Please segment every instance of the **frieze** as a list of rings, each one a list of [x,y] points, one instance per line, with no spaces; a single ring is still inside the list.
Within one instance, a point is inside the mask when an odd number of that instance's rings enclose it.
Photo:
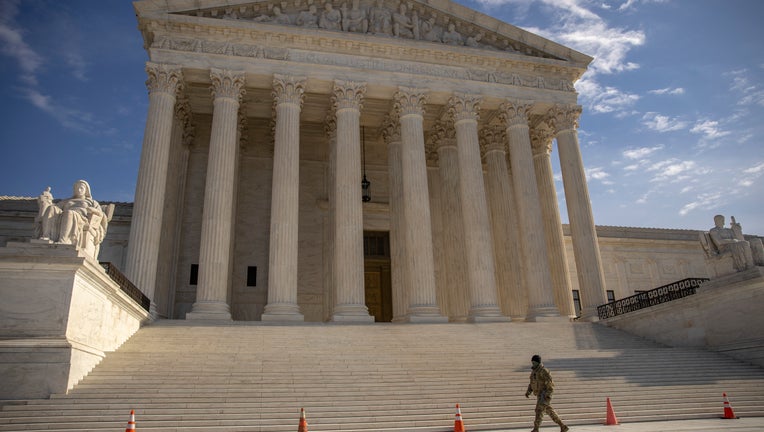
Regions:
[[[563,78],[552,81],[537,75],[521,74],[507,70],[528,69],[519,63],[453,53],[443,53],[407,47],[396,47],[388,45],[379,46],[353,41],[341,41],[301,35],[278,35],[280,40],[292,42],[296,45],[345,48],[359,51],[363,54],[383,56],[387,58],[368,58],[336,53],[330,54],[310,50],[270,47],[240,43],[221,42],[179,37],[172,37],[160,35],[153,40],[152,48],[179,51],[298,62],[304,63],[406,73],[463,80],[493,83],[568,92],[576,92],[570,79]],[[435,65],[421,62],[400,60],[405,57],[422,57],[430,55],[434,60],[455,63],[473,63],[485,68],[485,70],[455,66]],[[258,35],[267,41],[271,35]]]
[[[260,2],[235,6],[225,6],[180,12],[176,14],[197,17],[248,22],[254,26],[262,24],[300,27],[328,31],[363,34],[392,38],[407,39],[486,50],[503,51],[541,58],[561,59],[517,40],[511,39],[475,24],[447,14],[423,4],[408,1],[392,2],[381,0],[340,0],[320,2],[297,0],[277,2]]]

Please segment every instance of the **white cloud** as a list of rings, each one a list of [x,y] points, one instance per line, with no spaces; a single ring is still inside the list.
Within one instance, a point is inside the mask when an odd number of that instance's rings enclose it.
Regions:
[[[576,83],[576,88],[580,95],[582,100],[588,107],[590,112],[603,113],[621,112],[630,106],[634,105],[640,98],[638,95],[628,93],[614,87],[603,87],[591,77],[587,77]]]
[[[648,93],[658,95],[681,95],[685,92],[684,88],[679,87],[677,88],[672,88],[668,87],[668,88],[657,89],[648,91]]]
[[[665,147],[662,145],[651,147],[645,147],[633,149],[624,150],[622,153],[625,158],[630,159],[643,159],[657,151],[659,151]]]
[[[763,162],[750,168],[744,170],[743,172],[749,174],[764,174],[764,162]]]
[[[684,205],[679,211],[679,215],[684,216],[696,209],[709,210],[720,206],[724,201],[724,195],[718,192],[711,193],[706,193],[697,195],[695,200]]]
[[[686,128],[688,123],[677,119],[672,119],[666,116],[653,112],[648,112],[643,117],[643,124],[650,129],[661,133],[681,130]]]
[[[102,134],[109,132],[103,129],[95,119],[92,114],[78,110],[60,106],[49,96],[41,93],[37,89],[28,88],[22,90],[25,98],[34,106],[53,117],[64,127],[89,134]]]
[[[690,132],[698,134],[702,134],[704,138],[709,139],[714,139],[721,138],[730,134],[730,132],[724,130],[719,127],[719,122],[710,120],[701,120],[696,123],[690,130]]]
[[[595,167],[593,168],[585,168],[585,174],[587,181],[592,179],[600,181],[603,185],[610,185],[614,184],[610,179],[609,181],[610,174],[606,172],[603,168],[599,167]]]
[[[16,26],[14,21],[15,17],[18,13],[18,7],[19,1],[0,1],[0,52],[16,61],[21,71],[20,79],[28,85],[36,85],[37,81],[35,74],[43,63],[43,58],[30,47],[24,40],[23,36],[24,32]]]

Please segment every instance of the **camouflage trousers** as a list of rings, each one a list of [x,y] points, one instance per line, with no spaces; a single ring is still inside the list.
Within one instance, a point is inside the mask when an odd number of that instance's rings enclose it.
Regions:
[[[536,406],[535,411],[534,430],[538,430],[542,422],[542,418],[545,413],[558,425],[562,428],[564,424],[555,411],[549,403],[542,403],[539,401]]]

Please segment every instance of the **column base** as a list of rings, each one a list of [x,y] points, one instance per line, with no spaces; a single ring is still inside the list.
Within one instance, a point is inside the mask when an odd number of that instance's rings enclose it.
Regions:
[[[191,312],[186,313],[186,320],[221,320],[232,321],[229,305],[223,302],[209,301],[203,301],[201,302],[197,302],[193,304]]]
[[[331,319],[332,322],[355,323],[373,323],[375,320],[375,316],[369,315],[367,307],[364,305],[343,305],[336,307]]]
[[[545,306],[547,307],[542,307],[531,309],[528,313],[525,319],[526,322],[567,322],[571,320],[566,316],[561,316],[557,308],[553,306]]]
[[[488,307],[483,307],[471,308],[466,322],[472,323],[495,322],[511,322],[510,318],[502,314],[500,309],[496,306],[492,306]]]
[[[304,315],[300,313],[298,305],[287,303],[283,303],[281,304],[270,304],[266,305],[265,310],[261,317],[261,321],[274,322],[299,322],[304,321]]]

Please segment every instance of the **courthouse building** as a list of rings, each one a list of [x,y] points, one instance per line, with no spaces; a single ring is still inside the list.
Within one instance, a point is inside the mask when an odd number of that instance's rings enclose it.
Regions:
[[[577,135],[577,120],[581,113],[574,85],[593,58],[447,0],[258,1],[228,0],[146,0],[133,3],[149,59],[146,65],[149,104],[134,205],[115,216],[101,250],[101,260],[112,261],[151,299],[154,316],[185,319],[360,322],[529,321],[596,316],[596,307],[614,296],[622,297],[684,278],[707,276],[696,232],[595,227]],[[561,224],[550,157],[559,157],[569,224]]]

